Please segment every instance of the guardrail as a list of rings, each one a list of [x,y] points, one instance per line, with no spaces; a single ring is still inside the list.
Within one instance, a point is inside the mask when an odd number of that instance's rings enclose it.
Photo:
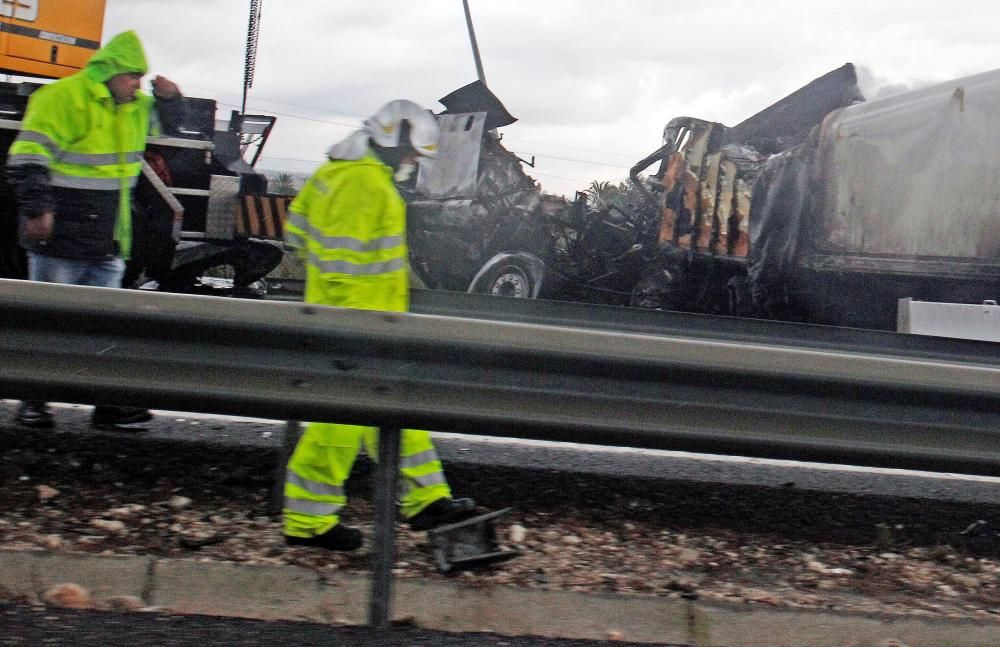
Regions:
[[[392,465],[400,428],[421,428],[462,433],[855,464],[1000,474],[1000,346],[983,342],[956,342],[954,355],[940,341],[910,340],[923,349],[908,353],[904,342],[883,353],[850,351],[834,342],[784,345],[760,335],[735,341],[703,335],[654,334],[417,314],[386,313],[304,305],[0,280],[0,390],[6,397],[89,403],[95,402],[279,419],[324,420],[383,427],[381,470]],[[378,478],[371,624],[387,625],[391,582],[394,469]]]

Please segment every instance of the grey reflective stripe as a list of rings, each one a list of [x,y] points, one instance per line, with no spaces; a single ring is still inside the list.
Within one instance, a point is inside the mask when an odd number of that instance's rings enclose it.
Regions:
[[[50,157],[42,154],[30,154],[21,153],[17,154],[8,155],[7,166],[15,166],[33,164],[41,165],[46,167],[50,166],[52,160]]]
[[[97,166],[119,164],[119,153],[92,154],[68,152],[64,152],[56,156],[60,162],[85,166]],[[140,163],[143,159],[143,152],[139,151],[132,151],[124,154],[125,163]]]
[[[430,487],[436,485],[446,484],[447,482],[444,473],[440,471],[421,476],[409,476],[407,477],[420,487]]]
[[[326,249],[330,250],[335,249],[344,249],[359,252],[369,252],[385,250],[397,247],[403,243],[403,238],[401,235],[389,236],[378,238],[368,241],[363,241],[356,238],[344,236],[323,236],[314,234],[314,238]]]
[[[52,187],[57,187],[73,189],[96,190],[117,190],[121,188],[121,180],[118,178],[92,178],[76,176],[58,175],[53,175],[50,183]],[[137,183],[138,178],[136,177],[124,178],[127,180],[130,187],[134,187]]]
[[[284,509],[294,512],[318,516],[326,516],[335,515],[343,507],[342,505],[319,502],[309,501],[301,499],[286,497],[284,504]]]
[[[315,495],[322,496],[345,496],[344,487],[327,484],[305,478],[288,469],[286,477],[286,483],[295,485]]]
[[[327,250],[341,249],[358,252],[369,252],[385,250],[403,245],[403,235],[386,236],[366,241],[354,237],[344,236],[329,236],[325,235],[311,224],[306,217],[300,214],[293,212],[289,218],[289,222],[304,232],[311,238]]]
[[[305,239],[297,233],[290,231],[286,228],[284,232],[284,241],[289,247],[302,248],[305,246]]]
[[[421,466],[431,462],[440,460],[438,455],[435,449],[430,449],[414,455],[406,457],[402,457],[400,460],[400,468],[411,468]]]
[[[324,261],[311,253],[309,261],[323,273],[332,273],[352,275],[378,275],[406,268],[405,259],[398,258],[387,261],[359,264],[342,261]]]
[[[46,135],[37,131],[21,130],[14,141],[25,141],[39,144],[51,151],[53,155],[58,155],[61,150],[59,146],[50,138]]]
[[[323,194],[329,193],[329,187],[317,179],[310,179],[310,183],[314,189]]]

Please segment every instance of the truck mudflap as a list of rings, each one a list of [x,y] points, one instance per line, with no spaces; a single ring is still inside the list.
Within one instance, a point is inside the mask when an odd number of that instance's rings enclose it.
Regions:
[[[479,270],[468,287],[467,292],[519,298],[538,298],[544,284],[546,273],[546,265],[539,257],[527,252],[502,252],[495,255]]]

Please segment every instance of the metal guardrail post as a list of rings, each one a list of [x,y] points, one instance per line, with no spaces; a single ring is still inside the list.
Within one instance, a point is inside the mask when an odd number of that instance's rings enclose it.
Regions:
[[[369,625],[377,629],[388,629],[390,625],[392,590],[392,569],[395,559],[395,530],[396,508],[395,496],[398,476],[400,443],[401,432],[397,424],[382,426],[379,434],[378,461],[376,476],[374,515],[374,537],[372,549],[372,590],[369,603]]]

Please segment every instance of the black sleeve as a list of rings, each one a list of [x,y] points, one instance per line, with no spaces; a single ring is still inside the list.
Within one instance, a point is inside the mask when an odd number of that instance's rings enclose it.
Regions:
[[[181,95],[172,99],[164,99],[156,98],[156,107],[163,135],[168,136],[177,135],[187,116],[187,109],[186,102]]]
[[[38,216],[46,212],[55,210],[55,203],[50,184],[50,172],[48,168],[39,164],[24,164],[6,168],[7,178],[14,190],[19,214],[29,218]]]

